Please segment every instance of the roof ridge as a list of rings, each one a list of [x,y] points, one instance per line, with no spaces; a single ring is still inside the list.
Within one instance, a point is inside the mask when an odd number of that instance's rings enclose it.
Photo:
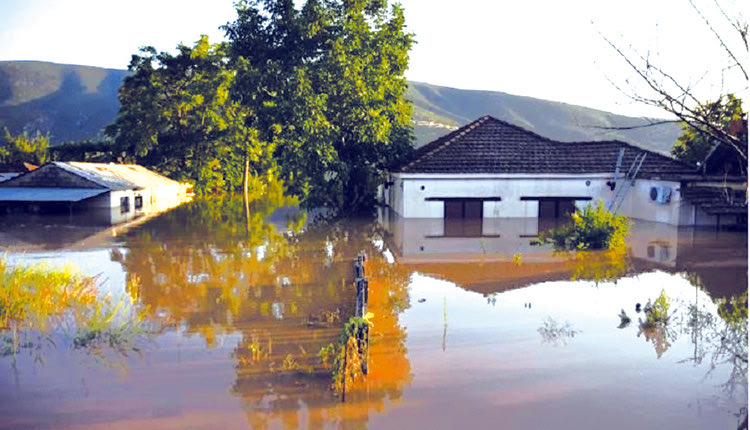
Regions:
[[[494,118],[489,115],[485,115],[436,140],[418,149],[421,152],[415,156],[413,160],[401,168],[402,171],[414,165],[418,161],[423,158],[431,155],[443,149],[452,143],[458,138],[463,136],[474,129],[481,124],[486,121]]]
[[[565,143],[565,142],[554,140],[548,137],[543,136],[537,133],[524,128],[518,125],[509,122],[504,120],[499,119],[491,115],[485,115],[485,119],[491,119],[502,124],[513,128],[519,131],[534,137],[538,139],[543,140],[554,143]]]

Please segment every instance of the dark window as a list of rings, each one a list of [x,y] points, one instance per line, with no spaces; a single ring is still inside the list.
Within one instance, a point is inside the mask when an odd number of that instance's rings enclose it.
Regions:
[[[542,232],[553,228],[557,228],[568,221],[569,216],[576,211],[575,201],[579,199],[551,197],[549,198],[537,198],[539,203],[538,222],[538,231]]]
[[[483,216],[483,199],[444,199],[444,217],[450,219],[460,218],[465,219],[481,219]]]
[[[130,212],[130,210],[129,197],[121,197],[120,201],[120,205],[121,213],[126,213]]]
[[[139,195],[134,197],[134,208],[137,209],[141,209],[143,205],[143,200],[142,196]]]
[[[444,227],[444,236],[455,237],[478,237],[482,235],[483,201],[480,199],[446,199],[444,202],[444,216],[445,220]]]

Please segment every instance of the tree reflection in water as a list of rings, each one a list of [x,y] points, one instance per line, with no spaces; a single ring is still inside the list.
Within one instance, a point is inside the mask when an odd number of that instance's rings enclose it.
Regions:
[[[209,346],[214,346],[219,335],[241,333],[241,339],[233,351],[236,377],[230,391],[241,399],[252,428],[265,428],[278,419],[287,427],[298,427],[304,415],[309,428],[319,428],[325,423],[346,422],[346,426],[366,425],[370,409],[381,410],[387,398],[392,402],[400,400],[402,386],[409,381],[410,369],[405,350],[405,332],[398,322],[398,314],[408,306],[408,273],[387,262],[382,254],[378,228],[369,222],[319,224],[304,228],[304,216],[298,214],[282,221],[274,212],[284,201],[254,200],[246,213],[242,199],[227,199],[219,201],[202,200],[180,207],[133,230],[126,237],[127,254],[113,253],[111,258],[122,263],[129,279],[137,277],[140,281],[127,291],[148,309],[152,317],[204,338]],[[369,309],[374,315],[369,356],[369,375],[361,386],[347,391],[347,404],[338,404],[330,389],[330,370],[322,365],[317,352],[337,338],[344,321],[354,313],[353,260],[361,250],[368,254]]]

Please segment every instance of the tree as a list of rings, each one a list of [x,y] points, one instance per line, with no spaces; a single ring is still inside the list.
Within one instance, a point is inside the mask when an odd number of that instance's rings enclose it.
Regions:
[[[741,153],[747,154],[747,145],[748,135],[746,123],[748,117],[742,108],[742,102],[731,93],[714,102],[699,105],[696,110],[700,110],[703,117],[708,118],[724,133],[735,138],[739,152],[733,147],[726,145],[712,138],[711,134],[687,123],[683,123],[683,133],[679,138],[672,149],[672,153],[676,158],[689,164],[702,167],[704,173],[717,173],[746,175],[746,159],[741,158]]]
[[[228,67],[224,44],[211,45],[205,35],[192,48],[179,44],[177,56],[164,52],[158,53],[151,47],[142,48],[141,55],[134,55],[129,66],[130,73],[119,90],[120,110],[114,123],[107,127],[106,132],[114,141],[115,153],[123,155],[126,159],[154,169],[170,177],[195,183],[198,193],[211,193],[237,189],[243,184],[243,175],[265,176],[274,165],[264,142],[258,140],[256,131],[246,126],[248,109],[228,98],[235,72]]]
[[[306,206],[325,206],[343,214],[372,209],[376,189],[390,166],[402,159],[411,149],[411,105],[402,98],[407,86],[404,74],[413,37],[405,32],[403,10],[398,4],[389,9],[385,0],[308,1],[297,11],[292,0],[264,0],[260,1],[242,1],[237,4],[238,19],[224,26],[231,44],[230,52],[239,75],[235,79],[234,94],[237,100],[254,112],[249,123],[260,132],[260,139],[275,143],[275,154],[282,176],[292,192],[302,195]]]
[[[14,137],[6,128],[4,131],[4,143],[0,145],[0,164],[9,164],[30,163],[35,165],[39,165],[49,161],[49,136],[38,133],[31,138],[27,132]]]
[[[740,11],[731,12],[717,0],[712,6],[699,8],[693,0],[688,1],[714,41],[716,48],[725,54],[726,61],[722,64],[710,63],[713,68],[699,78],[691,81],[677,76],[675,71],[669,71],[656,63],[651,55],[641,53],[632,48],[625,50],[603,35],[605,40],[627,64],[645,87],[635,90],[616,85],[622,92],[634,101],[661,108],[676,117],[675,121],[681,123],[685,131],[676,144],[673,154],[690,163],[703,162],[710,151],[714,151],[713,157],[720,160],[717,164],[723,165],[726,161],[735,166],[742,166],[742,174],[747,163],[747,128],[740,123],[746,122],[746,116],[741,107],[741,100],[725,87],[726,82],[739,83],[738,91],[747,91],[748,79],[748,24]],[[719,94],[706,100],[701,84],[707,85],[707,81],[714,85],[721,81]]]

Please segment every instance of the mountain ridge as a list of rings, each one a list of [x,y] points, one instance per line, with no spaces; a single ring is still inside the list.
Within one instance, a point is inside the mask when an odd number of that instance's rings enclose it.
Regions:
[[[406,97],[413,102],[413,118],[415,125],[415,146],[418,147],[484,115],[489,115],[514,124],[551,139],[562,141],[620,140],[667,155],[682,129],[676,124],[664,124],[627,130],[614,129],[625,127],[638,127],[648,123],[649,119],[629,117],[582,106],[495,91],[460,89],[410,81]],[[128,71],[124,70],[36,61],[0,61],[0,129],[7,127],[11,133],[49,133],[53,144],[69,141],[94,140],[103,138],[103,128],[115,119],[118,109],[117,90]]]

